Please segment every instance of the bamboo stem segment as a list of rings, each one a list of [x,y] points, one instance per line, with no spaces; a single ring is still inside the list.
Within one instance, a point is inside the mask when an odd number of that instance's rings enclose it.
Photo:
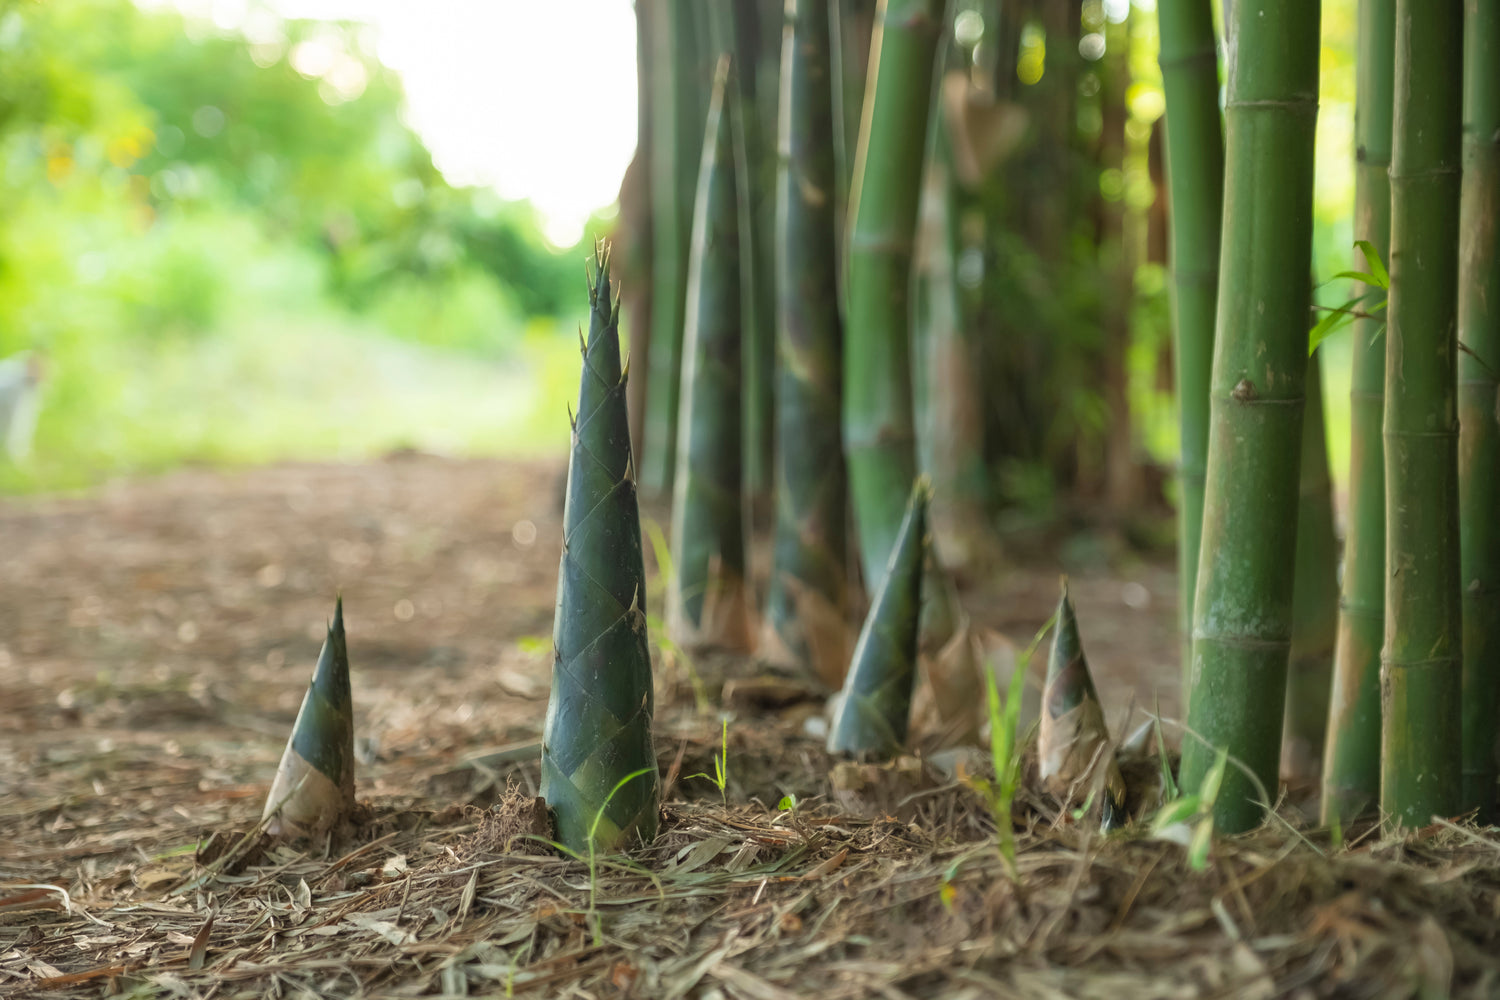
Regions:
[[[1338,544],[1334,523],[1332,482],[1330,477],[1322,396],[1320,351],[1309,358],[1306,378],[1293,608],[1281,772],[1288,780],[1316,780],[1323,759],[1338,621]]]
[[[742,288],[740,215],[733,124],[735,104],[730,89],[730,61],[727,55],[719,63],[707,117],[695,207],[690,258],[682,376],[683,406],[679,421],[671,538],[676,569],[668,589],[667,625],[674,641],[688,648],[713,646],[747,652],[752,645],[747,577],[742,466]]]
[[[1212,13],[1209,0],[1159,0],[1160,61],[1166,108],[1166,153],[1170,214],[1170,252],[1172,323],[1180,435],[1178,525],[1179,623],[1183,644],[1182,668],[1184,713],[1187,702],[1195,587],[1201,533],[1209,418],[1209,387],[1211,378],[1224,179],[1223,132],[1218,102],[1219,83]]]
[[[1477,809],[1479,822],[1492,822],[1496,813],[1496,761],[1497,713],[1500,709],[1500,516],[1500,336],[1500,254],[1497,250],[1497,216],[1500,212],[1500,4],[1492,0],[1469,0],[1466,4],[1464,110],[1459,255],[1458,339],[1469,349],[1458,358],[1459,455],[1463,624],[1463,763],[1462,810]]]
[[[1314,131],[1317,108],[1320,4],[1311,0],[1236,0],[1229,22],[1229,50],[1235,53],[1228,82],[1226,172],[1204,517],[1194,610],[1194,643],[1188,718],[1194,735],[1184,738],[1182,785],[1195,792],[1222,748],[1251,771],[1272,795],[1277,783],[1291,623],[1304,385],[1312,225]],[[1236,767],[1230,769],[1214,804],[1216,825],[1232,833],[1256,825],[1264,813],[1253,782]]]
[[[1323,773],[1322,822],[1349,821],[1379,799],[1380,651],[1383,640],[1385,569],[1385,471],[1383,441],[1385,358],[1384,317],[1369,316],[1353,322],[1351,353],[1351,437],[1348,513],[1340,612]],[[1355,131],[1355,238],[1370,243],[1383,262],[1389,260],[1391,131],[1394,100],[1395,0],[1361,0],[1359,10]],[[1384,293],[1367,285],[1366,306]]]
[[[777,461],[775,541],[763,647],[771,659],[799,666],[833,691],[842,685],[852,645],[846,521],[847,481],[842,449],[841,370],[842,332],[837,302],[835,221],[837,173],[835,156],[829,0],[793,0],[784,34],[777,190]]]
[[[1419,828],[1457,811],[1461,792],[1461,606],[1459,590],[1456,333],[1461,119],[1462,0],[1397,0],[1393,129],[1390,288],[1386,350],[1385,468],[1387,565],[1382,676],[1381,811],[1392,828]]]
[[[844,406],[844,436],[852,501],[867,589],[878,587],[902,520],[904,502],[916,474],[910,351],[910,291],[912,263],[936,53],[944,25],[945,0],[882,0],[871,48],[871,71],[856,157],[848,255]]]

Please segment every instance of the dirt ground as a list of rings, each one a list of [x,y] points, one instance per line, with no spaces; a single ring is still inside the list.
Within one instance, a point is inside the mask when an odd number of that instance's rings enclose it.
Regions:
[[[236,472],[191,470],[77,497],[0,501],[0,995],[189,997],[495,995],[606,997],[1102,997],[1495,995],[1500,986],[1500,844],[1471,829],[1446,826],[1405,842],[1362,841],[1342,850],[1285,822],[1218,846],[1206,872],[1187,873],[1181,847],[1137,832],[1105,839],[1040,798],[1022,795],[1018,881],[1003,872],[989,812],[968,784],[927,776],[882,807],[858,809],[830,791],[827,755],[803,727],[809,706],[777,711],[730,705],[725,793],[705,781],[721,738],[719,706],[697,704],[681,663],[659,671],[658,747],[667,784],[661,837],[649,849],[591,866],[556,856],[523,837],[549,680],[550,633],[560,538],[559,466],[404,455],[368,465],[290,465]],[[1081,535],[1058,547],[1062,561],[1033,557],[966,586],[963,600],[973,618],[1023,644],[1054,608],[1059,570],[1067,570],[1099,689],[1113,720],[1133,706],[1175,715],[1175,584],[1170,567]],[[343,595],[355,694],[359,795],[369,808],[354,839],[309,855],[240,838],[254,827],[338,594]],[[699,663],[709,686],[752,665]]]

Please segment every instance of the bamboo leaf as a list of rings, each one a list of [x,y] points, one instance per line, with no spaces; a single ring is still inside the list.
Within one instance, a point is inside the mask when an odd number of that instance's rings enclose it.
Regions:
[[[1330,311],[1319,320],[1309,333],[1308,342],[1308,356],[1310,357],[1321,343],[1340,329],[1354,318],[1354,308],[1362,301],[1363,295],[1349,300],[1339,307]]]
[[[1355,245],[1365,257],[1370,271],[1374,280],[1366,283],[1374,284],[1383,289],[1389,290],[1390,283],[1389,274],[1382,260],[1378,250],[1371,241],[1363,239],[1356,241]]]
[[[1154,817],[1151,826],[1153,833],[1159,833],[1171,826],[1185,822],[1199,813],[1202,799],[1196,795],[1185,795],[1164,804]]]
[[[1205,775],[1198,795],[1205,805],[1211,807],[1216,800],[1226,772],[1228,760],[1228,749],[1221,747],[1218,751],[1213,765]]]
[[[1188,847],[1188,853],[1187,857],[1190,870],[1195,872],[1202,871],[1206,868],[1208,855],[1211,845],[1214,825],[1212,815],[1200,819],[1194,827]]]

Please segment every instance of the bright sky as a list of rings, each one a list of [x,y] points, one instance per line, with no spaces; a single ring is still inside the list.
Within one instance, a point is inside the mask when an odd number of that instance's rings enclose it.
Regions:
[[[402,76],[409,104],[409,123],[432,151],[436,164],[452,184],[492,185],[504,199],[529,199],[545,217],[548,238],[560,246],[576,242],[590,213],[611,203],[634,149],[636,133],[635,24],[631,0],[141,0],[143,7],[168,3],[190,14],[211,19],[222,28],[244,30],[253,37],[275,29],[266,9],[284,17],[360,21],[371,26],[379,59]]]

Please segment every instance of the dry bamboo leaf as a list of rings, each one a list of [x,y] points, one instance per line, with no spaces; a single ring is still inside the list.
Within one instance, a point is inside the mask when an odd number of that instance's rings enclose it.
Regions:
[[[188,970],[193,971],[201,969],[204,964],[209,940],[213,929],[215,917],[212,911],[205,920],[201,928],[192,940],[188,956]]]

